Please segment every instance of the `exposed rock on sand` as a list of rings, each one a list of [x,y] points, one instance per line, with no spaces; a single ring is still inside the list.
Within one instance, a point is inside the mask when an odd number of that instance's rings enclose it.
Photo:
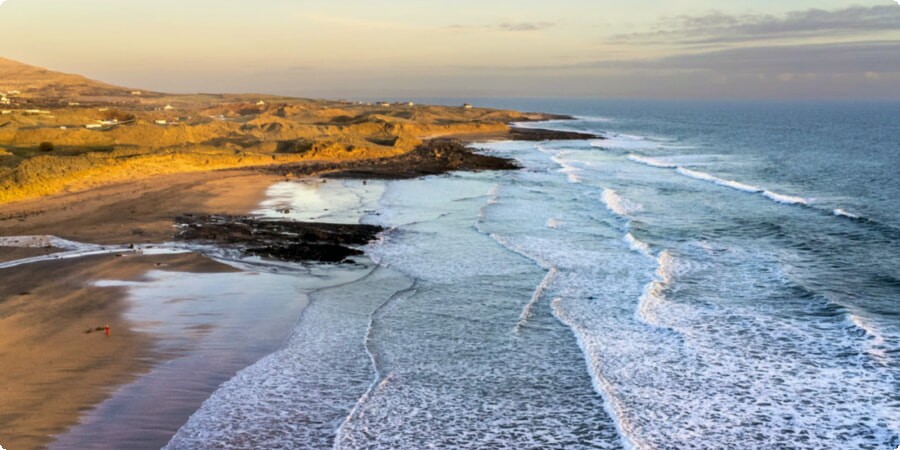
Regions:
[[[177,218],[176,223],[183,228],[175,237],[180,240],[214,244],[227,247],[237,248],[246,254],[268,257],[288,261],[315,261],[335,263],[345,261],[348,257],[363,254],[352,246],[364,245],[375,238],[384,228],[372,225],[339,224],[265,220],[247,216],[206,215],[202,216],[185,215]]]

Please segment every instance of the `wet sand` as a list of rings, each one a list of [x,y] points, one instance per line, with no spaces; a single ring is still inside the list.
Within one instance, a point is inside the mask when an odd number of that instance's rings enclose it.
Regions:
[[[236,271],[197,254],[150,256],[97,256],[35,263],[0,270],[0,400],[0,444],[11,449],[44,448],[54,436],[77,422],[83,413],[109,396],[116,387],[129,382],[167,356],[155,350],[153,335],[134,331],[134,324],[122,318],[128,306],[125,287],[95,287],[91,283],[101,280],[138,280],[149,271],[208,272]],[[173,217],[185,212],[245,214],[256,208],[265,195],[266,188],[282,178],[251,171],[234,171],[171,175],[130,183],[115,184],[88,191],[11,204],[0,205],[0,236],[48,234],[83,242],[110,244],[169,242],[174,231]],[[0,263],[52,253],[54,248],[0,248]],[[89,333],[84,331],[110,324],[113,333],[108,339],[102,331]]]
[[[115,387],[133,379],[165,355],[154,349],[151,335],[133,331],[133,324],[122,318],[127,306],[124,287],[93,287],[92,282],[107,279],[138,280],[151,269],[187,272],[219,272],[235,270],[194,254],[159,256],[123,256],[107,255],[36,263],[0,270],[3,281],[0,285],[0,396],[0,444],[10,449],[40,448],[48,444],[52,437],[76,422],[83,411],[107,397]],[[111,336],[105,336],[103,331],[85,332],[108,324],[111,328]]]

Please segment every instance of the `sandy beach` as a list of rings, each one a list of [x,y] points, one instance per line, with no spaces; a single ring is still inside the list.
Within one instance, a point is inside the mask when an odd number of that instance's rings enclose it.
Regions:
[[[0,442],[8,448],[36,448],[47,444],[54,435],[76,422],[83,411],[104,399],[115,387],[133,379],[166,355],[154,353],[151,336],[134,332],[129,322],[123,320],[125,288],[91,286],[96,280],[137,280],[150,270],[168,270],[182,272],[216,272],[236,270],[196,254],[156,256],[106,255],[35,263],[0,270],[4,281],[0,286],[0,368],[0,385],[5,389],[0,407],[0,422],[5,423]],[[171,240],[173,217],[186,211],[225,214],[247,214],[265,197],[265,189],[280,177],[239,171],[169,175],[133,183],[121,183],[88,191],[0,206],[0,236],[47,234],[89,243],[116,244],[165,242]],[[53,253],[53,248],[0,248],[0,263]],[[113,328],[108,339],[102,331],[84,332],[108,324]]]
[[[151,336],[133,331],[132,324],[121,318],[126,305],[124,287],[93,287],[92,282],[107,279],[137,280],[153,269],[186,272],[217,272],[235,270],[195,254],[166,256],[124,256],[107,255],[36,263],[1,270],[4,281],[0,286],[0,384],[3,388],[3,400],[0,404],[0,420],[4,425],[1,442],[9,449],[39,448],[50,442],[51,437],[75,423],[82,412],[105,398],[117,386],[129,381],[165,356],[154,351]],[[107,325],[112,328],[108,338],[101,328]],[[9,257],[9,249],[0,249],[0,254]]]

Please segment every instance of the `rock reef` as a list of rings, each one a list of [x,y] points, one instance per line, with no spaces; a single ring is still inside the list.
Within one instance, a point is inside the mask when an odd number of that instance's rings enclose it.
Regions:
[[[380,232],[385,231],[382,227],[371,225],[268,220],[250,216],[205,215],[196,216],[188,214],[176,218],[176,223],[182,230],[176,234],[176,240],[218,245],[225,248],[239,249],[243,254],[267,257],[287,261],[312,261],[332,263],[344,262],[350,257],[360,255],[364,252],[354,247],[362,246],[375,239]]]

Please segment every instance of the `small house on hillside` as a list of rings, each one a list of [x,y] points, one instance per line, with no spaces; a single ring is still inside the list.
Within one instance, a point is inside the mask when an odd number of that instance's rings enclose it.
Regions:
[[[464,109],[473,109],[473,105],[472,105],[468,103],[464,103],[463,106]]]
[[[172,106],[173,105],[167,104],[163,109],[167,111],[170,111],[176,109]]]

